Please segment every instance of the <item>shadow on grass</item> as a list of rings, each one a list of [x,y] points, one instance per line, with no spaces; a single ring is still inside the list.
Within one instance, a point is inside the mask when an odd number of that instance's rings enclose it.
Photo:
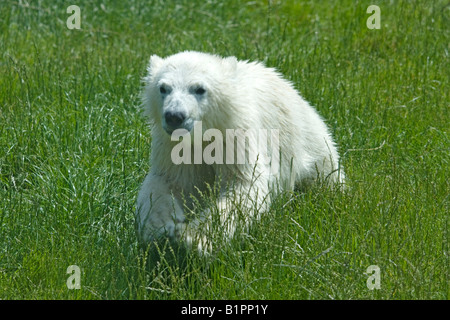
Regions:
[[[173,267],[182,268],[182,269],[187,267],[187,261],[190,254],[190,251],[183,242],[171,240],[167,238],[165,239],[159,239],[158,241],[154,241],[147,245],[146,246],[142,245],[140,247],[140,251],[145,258],[146,256],[146,267],[151,270],[159,264],[165,265]]]

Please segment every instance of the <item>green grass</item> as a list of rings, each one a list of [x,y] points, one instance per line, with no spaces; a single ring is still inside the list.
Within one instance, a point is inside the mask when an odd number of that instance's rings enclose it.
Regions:
[[[74,2],[44,1],[1,1],[0,12],[0,299],[449,299],[448,216],[449,189],[449,42],[450,8],[447,1],[187,1],[127,1],[120,2],[78,1],[82,17],[80,30],[68,30],[66,8]],[[194,253],[179,254],[177,249],[165,248],[160,260],[139,250],[134,231],[134,207],[138,189],[149,167],[150,133],[138,110],[142,77],[151,54],[168,55],[188,48],[265,62],[269,66],[277,67],[325,117],[339,145],[348,180],[348,193],[339,193],[318,185],[306,193],[284,194],[277,198],[268,214],[248,232],[237,237],[216,254],[205,259]],[[368,290],[365,271],[371,265],[381,267],[381,290]],[[72,264],[81,267],[81,290],[68,290],[66,268]],[[367,30],[367,6],[377,4],[381,10],[381,30]]]

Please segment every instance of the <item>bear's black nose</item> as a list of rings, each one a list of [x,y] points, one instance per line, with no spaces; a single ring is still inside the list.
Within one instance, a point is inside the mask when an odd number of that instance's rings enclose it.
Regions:
[[[165,120],[167,125],[171,127],[178,127],[182,124],[186,117],[186,115],[182,112],[176,112],[168,111],[164,113]]]

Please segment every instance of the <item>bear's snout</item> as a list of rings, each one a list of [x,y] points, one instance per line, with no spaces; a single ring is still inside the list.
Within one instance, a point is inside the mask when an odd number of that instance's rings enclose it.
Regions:
[[[182,124],[186,118],[186,114],[184,112],[174,111],[166,111],[164,114],[165,121],[167,125],[173,128],[179,128]]]

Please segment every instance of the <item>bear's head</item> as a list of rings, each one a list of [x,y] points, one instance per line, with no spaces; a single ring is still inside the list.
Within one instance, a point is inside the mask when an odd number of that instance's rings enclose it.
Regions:
[[[164,58],[155,55],[151,56],[147,75],[144,79],[145,85],[143,100],[144,111],[154,125],[161,128],[170,135],[175,129],[184,129],[190,132],[193,128],[196,121],[202,121],[203,129],[214,128],[220,128],[220,120],[229,117],[230,96],[235,95],[234,88],[234,79],[238,63],[235,57],[223,58],[213,55],[191,51],[186,51]]]

